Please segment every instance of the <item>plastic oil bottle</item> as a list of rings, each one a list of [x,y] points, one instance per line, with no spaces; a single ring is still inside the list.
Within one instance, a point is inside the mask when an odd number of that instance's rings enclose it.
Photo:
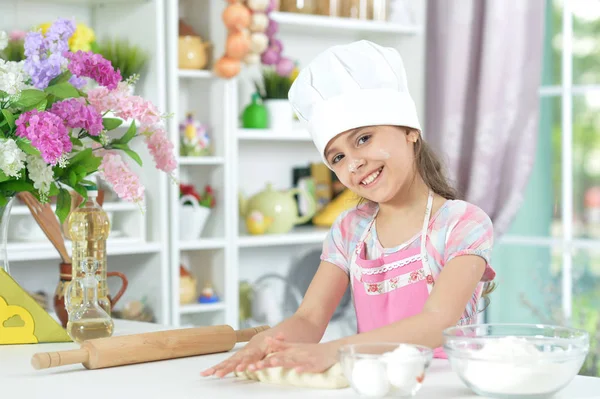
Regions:
[[[106,241],[109,235],[110,227],[110,222],[107,214],[97,202],[98,191],[96,185],[86,185],[87,199],[84,204],[71,210],[67,220],[67,227],[72,244],[72,281],[78,278],[83,279],[84,273],[80,266],[83,260],[91,258],[97,260],[96,277],[98,281],[98,289],[97,296],[98,303],[110,316],[111,312],[111,304],[108,297],[107,282]],[[71,300],[72,307],[81,303],[83,293],[80,287],[74,287]]]
[[[114,328],[114,323],[110,316],[98,303],[98,281],[96,277],[96,272],[98,268],[98,260],[91,258],[81,260],[79,270],[84,274],[83,278],[74,279],[69,286],[65,295],[68,309],[70,309],[67,325],[67,332],[74,341],[80,343],[90,339],[103,338],[112,336]],[[73,305],[70,301],[74,298],[73,294],[80,289],[82,293],[82,298],[81,303],[77,305]]]

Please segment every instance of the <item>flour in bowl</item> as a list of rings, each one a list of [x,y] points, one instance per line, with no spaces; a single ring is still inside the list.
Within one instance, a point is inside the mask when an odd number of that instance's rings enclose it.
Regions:
[[[453,365],[458,374],[470,385],[483,392],[508,395],[529,395],[542,394],[558,390],[568,383],[579,370],[585,356],[565,356],[563,348],[555,348],[551,351],[541,351],[533,344],[526,339],[512,336],[497,338],[486,338],[486,343],[482,348],[471,352],[472,359],[462,358],[453,359]]]

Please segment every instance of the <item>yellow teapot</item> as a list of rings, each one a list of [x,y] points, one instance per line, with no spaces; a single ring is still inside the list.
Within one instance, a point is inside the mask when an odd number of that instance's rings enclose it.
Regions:
[[[303,190],[296,188],[281,191],[273,189],[272,184],[267,183],[265,190],[256,194],[249,199],[244,198],[242,194],[239,195],[239,205],[240,215],[246,219],[247,229],[250,234],[283,234],[289,232],[295,225],[307,223],[314,215],[316,211],[316,202],[313,196],[309,193]],[[299,216],[298,208],[294,196],[295,194],[302,195],[306,197],[308,204],[308,209],[305,215]],[[262,226],[255,224],[261,221],[264,223]]]

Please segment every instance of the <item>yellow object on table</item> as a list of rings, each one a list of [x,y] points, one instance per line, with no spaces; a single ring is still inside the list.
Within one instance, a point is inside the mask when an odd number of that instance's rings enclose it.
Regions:
[[[72,342],[65,329],[44,310],[15,280],[2,269],[0,269],[0,344],[23,344],[57,342]]]

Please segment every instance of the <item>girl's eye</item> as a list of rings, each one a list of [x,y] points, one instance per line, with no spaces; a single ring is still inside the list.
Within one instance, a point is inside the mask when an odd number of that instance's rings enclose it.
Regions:
[[[358,139],[358,144],[362,144],[366,142],[370,139],[371,135],[367,135],[369,134],[362,136]]]
[[[340,161],[343,157],[343,155],[341,154],[339,154],[335,156],[334,157],[332,160],[332,164],[334,164]]]

